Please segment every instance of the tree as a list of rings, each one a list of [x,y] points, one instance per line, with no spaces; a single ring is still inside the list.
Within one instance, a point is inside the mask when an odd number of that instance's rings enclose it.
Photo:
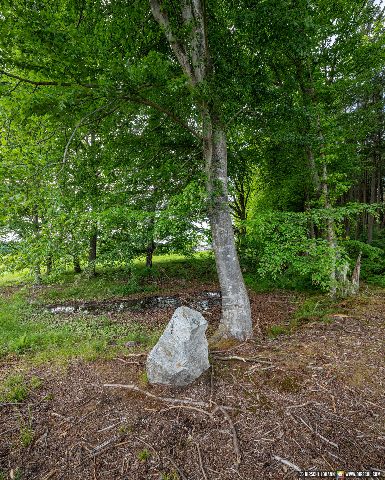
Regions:
[[[85,106],[83,117],[78,121],[80,125],[92,117],[89,106],[93,104],[94,110],[119,108],[126,103],[137,105],[137,117],[145,115],[149,108],[155,110],[191,134],[196,141],[202,142],[206,177],[207,199],[214,249],[223,298],[222,334],[245,340],[251,335],[251,322],[250,307],[236,252],[227,191],[227,154],[224,109],[230,104],[216,98],[215,90],[220,79],[217,73],[226,62],[218,55],[218,62],[210,55],[208,42],[217,49],[229,33],[228,26],[221,15],[221,4],[215,5],[210,14],[201,2],[188,2],[172,14],[163,3],[151,2],[152,13],[165,33],[169,44],[183,70],[184,78],[179,74],[159,31],[148,19],[148,10],[141,1],[129,5],[118,0],[104,4],[85,4],[80,6],[70,0],[63,0],[58,6],[45,1],[26,7],[20,2],[7,3],[3,10],[5,20],[2,22],[3,42],[12,36],[19,39],[17,47],[2,53],[4,69],[2,74],[8,81],[10,89],[15,88],[22,82],[50,92],[50,104],[54,103],[55,89],[62,95],[61,104]],[[213,35],[212,42],[208,31],[210,23]],[[237,109],[244,104],[234,103]],[[235,65],[235,56],[229,61]],[[222,78],[229,73],[221,71]],[[227,84],[227,94],[231,90]]]
[[[172,20],[166,2],[150,0],[153,15],[162,29],[179,64],[187,78],[201,118],[207,192],[209,197],[209,214],[213,245],[222,295],[222,304],[221,335],[227,335],[241,340],[251,337],[252,329],[250,305],[243,279],[236,250],[228,198],[227,151],[225,126],[221,117],[222,105],[216,100],[213,90],[215,83],[215,71],[209,48],[208,13],[205,3],[199,0],[182,2],[179,9],[173,12]],[[181,33],[176,29],[179,24]]]

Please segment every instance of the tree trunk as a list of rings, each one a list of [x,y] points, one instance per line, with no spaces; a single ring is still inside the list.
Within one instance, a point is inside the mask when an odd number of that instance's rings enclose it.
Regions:
[[[327,216],[326,223],[327,239],[332,255],[332,262],[330,274],[330,292],[331,296],[335,297],[337,290],[337,245],[335,231],[335,227],[333,218],[328,214]],[[329,200],[328,181],[327,166],[325,162],[323,165],[322,188],[323,195],[324,205],[325,210],[327,211],[331,209],[330,201]]]
[[[153,265],[153,255],[155,248],[155,244],[153,240],[151,240],[148,244],[147,248],[146,257],[146,266],[147,268],[151,268]]]
[[[33,268],[34,276],[34,284],[37,285],[41,285],[42,283],[41,270],[41,266],[40,261],[38,261],[34,264]],[[34,213],[33,218],[33,226],[37,240],[40,236],[40,232],[39,217],[38,213]],[[37,211],[37,208],[35,208],[35,211]]]
[[[46,274],[49,275],[52,273],[52,269],[53,263],[52,255],[48,255],[48,256],[46,260]]]
[[[227,179],[227,150],[225,133],[217,114],[220,109],[215,104],[215,95],[210,100],[210,109],[207,104],[206,95],[202,96],[199,87],[204,86],[202,90],[209,91],[205,82],[211,82],[215,74],[210,57],[206,13],[206,3],[202,0],[187,0],[180,3],[179,12],[176,6],[173,12],[186,28],[186,34],[180,37],[174,32],[167,13],[167,4],[161,0],[150,0],[151,9],[154,17],[161,27],[178,62],[189,81],[191,88],[196,90],[196,103],[202,114],[203,148],[207,179],[207,191],[209,198],[209,213],[214,252],[222,296],[222,317],[216,337],[231,337],[242,340],[252,337],[252,327],[250,303],[242,276],[235,245],[234,234],[228,200]]]
[[[376,190],[377,184],[376,173],[377,169],[375,164],[374,163],[370,182],[370,204],[372,204],[376,202]],[[373,239],[373,235],[374,223],[375,219],[373,215],[369,213],[368,216],[367,236],[367,240],[369,244],[372,243]]]
[[[79,274],[83,271],[81,269],[79,257],[76,255],[73,257],[73,261],[74,273]]]
[[[217,336],[222,337],[230,337],[243,340],[252,337],[252,327],[250,303],[242,275],[235,245],[233,228],[228,200],[227,183],[227,153],[226,136],[220,125],[214,123],[206,112],[206,118],[204,150],[207,178],[207,189],[209,196],[209,214],[215,260],[222,294],[222,316]]]
[[[89,242],[89,249],[88,270],[88,275],[93,278],[96,274],[96,269],[97,247],[97,233],[98,232],[94,231],[91,236]]]
[[[36,264],[34,268],[34,285],[39,286],[42,284],[42,280],[40,264]]]
[[[154,230],[155,220],[156,202],[155,202],[152,207],[152,214],[149,220],[148,225],[147,232],[148,230],[148,241],[146,251],[146,267],[148,268],[152,268],[153,264],[153,254],[155,250],[156,246],[154,240]],[[153,189],[154,195],[157,189],[155,186]]]
[[[362,252],[360,252],[357,259],[355,267],[353,272],[351,281],[352,285],[352,294],[357,294],[359,290],[360,281],[360,277],[361,263]]]

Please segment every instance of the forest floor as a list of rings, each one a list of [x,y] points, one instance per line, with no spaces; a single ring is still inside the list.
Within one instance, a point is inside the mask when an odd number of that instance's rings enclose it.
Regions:
[[[178,304],[192,305],[210,292],[218,292],[218,285],[211,281],[166,278],[153,292],[108,297],[108,301],[100,296],[92,302],[103,307],[103,321],[127,330],[140,322],[149,333],[147,337],[142,333],[119,347],[110,336],[105,347],[109,352],[90,357],[74,354],[62,361],[47,360],[29,352],[27,348],[5,353],[0,359],[0,479],[89,480],[173,480],[298,479],[298,470],[325,471],[378,469],[385,476],[385,367],[384,362],[385,290],[364,288],[359,297],[333,303],[319,297],[285,291],[261,292],[250,291],[254,325],[254,339],[237,345],[229,342],[210,347],[211,368],[188,388],[176,389],[148,385],[145,373],[146,354],[172,315],[176,304],[151,304],[150,308],[127,310],[111,308],[114,301],[119,305],[126,300],[157,295],[177,299]],[[37,290],[26,289],[34,310],[79,305],[84,299],[53,297],[51,286]],[[56,313],[44,314],[56,325],[100,321],[100,311],[89,312],[60,309]],[[220,306],[213,301],[204,312],[212,333],[219,320]],[[18,293],[18,287],[2,289],[3,299],[9,300]],[[135,388],[109,387],[105,384],[131,385]]]

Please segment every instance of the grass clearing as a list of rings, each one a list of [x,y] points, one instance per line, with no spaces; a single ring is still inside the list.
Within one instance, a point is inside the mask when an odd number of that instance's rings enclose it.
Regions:
[[[71,272],[64,272],[45,280],[51,283],[38,288],[32,288],[28,285],[23,285],[28,278],[26,271],[2,275],[0,284],[3,288],[20,285],[19,289],[13,293],[0,296],[0,358],[9,355],[16,355],[20,359],[39,364],[54,361],[58,363],[77,357],[91,360],[102,357],[111,358],[127,350],[125,344],[131,341],[136,342],[146,349],[152,347],[159,337],[160,331],[153,330],[149,331],[139,322],[127,325],[114,322],[107,316],[79,316],[63,318],[44,311],[43,307],[45,303],[63,302],[71,300],[93,300],[124,296],[136,293],[159,291],[163,279],[212,280],[216,278],[214,261],[210,253],[202,252],[190,258],[174,255],[155,257],[153,269],[146,268],[144,260],[138,260],[129,268],[105,268],[94,278],[88,278],[84,274],[76,275]],[[33,303],[29,300],[32,294]]]
[[[15,286],[31,282],[33,278],[29,270],[25,269],[20,271],[3,271],[0,275],[0,287],[11,286]],[[2,270],[0,264],[0,271]]]
[[[215,263],[211,252],[202,252],[189,257],[177,255],[170,255],[154,256],[152,268],[145,267],[145,259],[138,259],[128,266],[105,267],[99,270],[96,277],[90,278],[85,274],[75,274],[71,271],[67,271],[45,280],[50,284],[35,295],[43,302],[48,303],[58,301],[102,299],[125,296],[140,293],[150,293],[158,291],[163,280],[175,279],[175,281],[181,281],[195,280],[211,282],[216,280],[216,274]]]
[[[16,355],[21,359],[26,359],[35,363],[43,363],[49,361],[64,361],[74,357],[92,359],[104,356],[108,358],[126,350],[125,344],[129,341],[135,341],[146,347],[154,345],[160,333],[156,331],[148,332],[143,326],[136,324],[127,326],[116,324],[105,316],[84,318],[78,317],[63,321],[53,314],[43,312],[38,306],[34,306],[27,302],[25,295],[25,289],[5,299],[0,297],[0,329],[2,334],[0,340],[0,358],[9,355]]]

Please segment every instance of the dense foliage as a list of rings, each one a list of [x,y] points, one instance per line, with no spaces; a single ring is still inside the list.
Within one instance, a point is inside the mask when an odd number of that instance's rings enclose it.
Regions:
[[[227,135],[229,196],[237,245],[245,267],[256,274],[276,277],[288,273],[334,294],[349,280],[358,256],[362,251],[366,277],[382,275],[385,271],[384,223],[385,148],[384,135],[385,38],[384,11],[376,1],[278,0],[227,2],[216,0],[203,2],[210,55],[206,77],[194,84],[177,62],[167,28],[174,32],[180,45],[192,45],[191,61],[194,66],[194,27],[172,11],[171,1],[159,2],[171,24],[168,28],[153,19],[148,2],[49,0],[31,1],[3,1],[0,11],[0,177],[0,220],[2,269],[31,268],[37,281],[69,266],[93,275],[98,264],[128,265],[137,257],[145,255],[150,268],[154,251],[190,253],[212,241],[207,226],[222,185],[207,187],[208,169],[201,161],[205,134],[205,110]]]

